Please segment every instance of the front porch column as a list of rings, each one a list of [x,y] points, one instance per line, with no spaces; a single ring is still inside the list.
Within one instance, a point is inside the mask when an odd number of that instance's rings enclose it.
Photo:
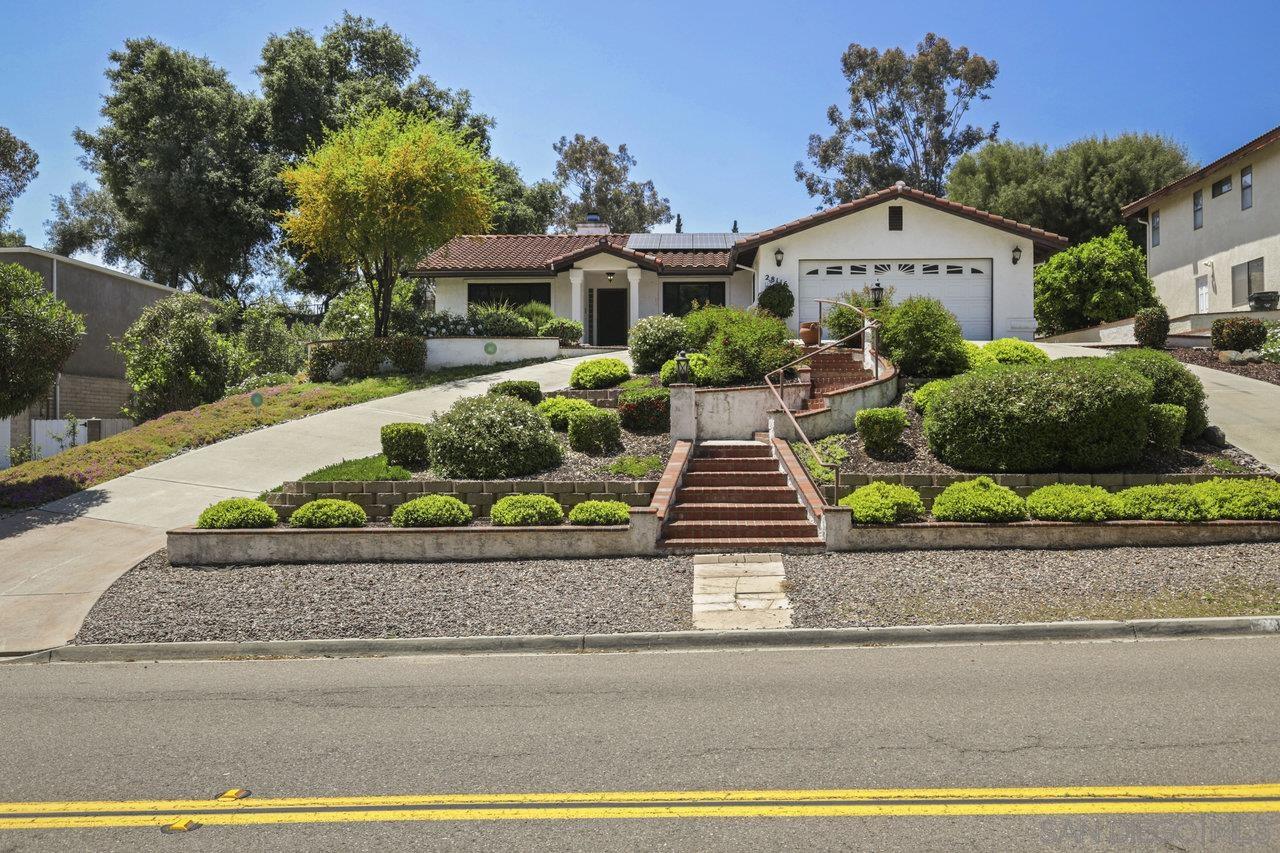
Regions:
[[[626,269],[629,286],[629,319],[628,328],[634,327],[640,318],[640,285],[642,270],[636,267]]]
[[[570,300],[570,319],[580,323],[584,323],[584,309],[583,286],[586,271],[572,267],[569,271],[569,278],[571,287]]]

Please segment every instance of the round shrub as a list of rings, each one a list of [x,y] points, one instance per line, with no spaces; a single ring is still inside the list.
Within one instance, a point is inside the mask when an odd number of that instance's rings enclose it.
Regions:
[[[900,485],[877,481],[859,488],[839,501],[839,505],[851,509],[853,521],[860,524],[891,524],[917,521],[925,515],[925,508],[920,495],[913,489]]]
[[[966,370],[971,371],[986,369],[998,363],[994,355],[979,345],[966,340],[963,345],[966,356]]]
[[[629,506],[621,501],[608,501],[588,500],[574,506],[569,512],[568,519],[570,524],[588,526],[629,525]]]
[[[380,430],[381,449],[389,464],[419,469],[427,467],[430,461],[429,427],[425,424],[406,422],[386,424]]]
[[[478,303],[468,306],[468,319],[478,336],[487,337],[532,337],[536,335],[536,327],[532,322],[508,306]]]
[[[999,364],[1042,364],[1050,361],[1049,356],[1040,348],[1029,342],[1014,338],[1003,338],[989,342],[982,347],[983,352],[989,355]]]
[[[622,426],[631,432],[640,433],[659,433],[668,431],[670,427],[670,391],[664,388],[625,389],[619,396],[617,412]]]
[[[233,354],[232,345],[218,330],[215,304],[193,293],[179,293],[157,301],[146,308],[113,346],[123,358],[126,378],[133,390],[124,412],[136,421],[147,420],[172,411],[188,409],[221,399],[225,391]],[[6,327],[12,322],[32,320],[16,309],[26,300],[18,299],[13,308],[6,304],[3,316]],[[35,359],[35,353],[20,353],[18,359]],[[5,333],[7,353],[10,336],[26,330]]]
[[[1213,517],[1224,519],[1259,520],[1280,520],[1280,483],[1268,478],[1240,479],[1215,478],[1192,486],[1193,491],[1210,501],[1214,505]]]
[[[575,412],[593,410],[597,407],[588,401],[569,397],[553,396],[545,398],[536,408],[538,413],[545,418],[553,430],[561,432],[567,431],[569,416]]]
[[[1149,434],[1151,443],[1159,453],[1172,453],[1180,448],[1187,418],[1187,412],[1184,407],[1166,403],[1157,403],[1150,406]]]
[[[1032,519],[1052,521],[1099,522],[1117,518],[1119,511],[1115,498],[1103,488],[1094,486],[1062,484],[1055,484],[1036,489],[1026,500],[1027,508]]]
[[[692,384],[702,387],[711,384],[710,361],[704,353],[687,353],[689,364],[689,379]],[[659,380],[662,385],[669,386],[677,381],[677,365],[674,358],[663,363],[659,372]]]
[[[396,507],[391,516],[391,524],[396,527],[450,527],[463,526],[469,523],[473,517],[470,507],[454,496],[438,494],[433,494],[407,501]]]
[[[367,516],[364,509],[351,501],[327,498],[321,498],[304,504],[293,513],[289,521],[291,526],[301,528],[354,528],[363,527],[367,522]]]
[[[553,318],[539,327],[537,334],[542,337],[558,337],[561,346],[573,346],[580,342],[584,335],[583,323],[566,318]]]
[[[720,331],[733,325],[749,312],[741,308],[708,304],[689,312],[682,318],[686,331],[688,350],[693,351],[705,351],[711,341]]]
[[[311,346],[308,353],[306,365],[307,379],[312,382],[329,382],[333,377],[333,371],[336,365],[333,350],[329,344],[316,343]]]
[[[1060,360],[1043,365],[1012,366],[956,376],[947,392],[931,403],[923,423],[930,448],[942,461],[962,470],[1024,472],[1055,471],[1109,471],[1139,461],[1147,443],[1151,381],[1109,359],[1082,358]]]
[[[1247,317],[1217,318],[1211,325],[1211,342],[1214,350],[1232,350],[1236,351],[1257,350],[1263,346],[1267,338],[1266,326],[1258,319]]]
[[[679,318],[666,314],[650,316],[640,320],[631,327],[628,337],[628,344],[635,371],[639,373],[648,373],[658,370],[663,363],[672,358],[679,352],[687,348],[687,337],[684,322]]]
[[[614,411],[592,407],[571,413],[568,418],[568,441],[571,449],[588,454],[598,454],[618,448],[621,443],[621,431],[619,414]]]
[[[506,380],[494,384],[487,390],[490,395],[503,395],[522,400],[532,405],[536,405],[542,402],[543,396],[539,383],[534,380]]]
[[[1153,383],[1152,402],[1177,405],[1186,409],[1186,421],[1182,441],[1192,441],[1199,437],[1208,426],[1207,411],[1203,386],[1197,376],[1168,353],[1149,349],[1127,349],[1116,352],[1108,358],[1144,376]]]
[[[918,411],[923,415],[927,415],[931,407],[950,387],[950,379],[937,379],[926,383],[915,389],[911,394],[912,401]]]
[[[1168,314],[1163,305],[1141,308],[1136,313],[1134,319],[1134,335],[1139,346],[1159,350],[1164,350],[1170,329],[1170,322]]]
[[[461,398],[432,424],[429,438],[431,467],[441,478],[472,479],[497,479],[536,473],[556,466],[562,460],[562,450],[545,418],[523,401],[500,395]]]
[[[570,377],[570,387],[577,389],[596,389],[613,388],[630,377],[630,372],[625,363],[617,358],[598,358],[582,362],[575,366]]]
[[[1201,522],[1214,519],[1216,511],[1215,503],[1202,492],[1194,489],[1191,485],[1173,484],[1160,484],[1126,488],[1115,495],[1120,519],[1160,520],[1179,522]]]
[[[761,291],[757,300],[758,306],[779,318],[784,320],[790,317],[794,311],[795,299],[793,292],[786,282],[777,281],[770,284]]]
[[[704,349],[708,357],[707,378],[710,385],[723,386],[753,384],[761,382],[764,376],[794,360],[798,352],[791,343],[791,333],[784,321],[766,312],[737,309],[726,309],[733,313],[720,315],[732,318],[732,322],[720,327]]]
[[[854,421],[856,430],[861,437],[865,448],[872,453],[886,453],[896,448],[908,424],[907,413],[902,408],[889,407],[865,409],[857,412]]]
[[[938,300],[925,297],[911,297],[900,304],[886,317],[880,336],[880,344],[902,373],[910,376],[933,377],[950,376],[965,371],[968,363],[962,330],[956,319]]]
[[[1028,516],[1025,502],[1011,489],[998,485],[988,477],[979,477],[973,480],[954,483],[944,489],[933,502],[932,515],[939,521],[985,522],[1007,522],[1023,520]]]
[[[547,526],[561,524],[564,519],[564,512],[559,503],[549,495],[529,494],[512,494],[499,499],[493,506],[491,512],[491,521],[496,526]]]
[[[556,318],[549,304],[536,301],[530,301],[519,306],[515,309],[518,314],[531,322],[535,329],[539,329],[545,324]]]
[[[269,528],[275,526],[279,520],[277,513],[271,506],[260,500],[248,498],[232,498],[217,502],[205,509],[199,517],[195,527],[203,529],[246,529]]]

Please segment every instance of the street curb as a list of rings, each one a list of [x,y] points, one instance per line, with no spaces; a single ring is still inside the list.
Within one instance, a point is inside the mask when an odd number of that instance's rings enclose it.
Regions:
[[[539,653],[571,653],[796,648],[1092,641],[1144,641],[1180,638],[1258,636],[1280,634],[1280,616],[1255,616],[1115,621],[1088,621],[1010,624],[901,626],[861,628],[648,632],[576,635],[532,635],[388,639],[336,639],[241,642],[189,642],[95,645],[69,645],[6,660],[11,663],[173,661],[282,658]]]

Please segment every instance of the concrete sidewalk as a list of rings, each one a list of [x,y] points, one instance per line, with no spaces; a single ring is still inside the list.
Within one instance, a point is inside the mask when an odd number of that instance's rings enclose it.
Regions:
[[[206,506],[226,497],[253,496],[330,463],[380,453],[379,431],[383,424],[399,421],[424,421],[462,397],[483,393],[491,383],[507,379],[533,379],[547,388],[564,387],[574,366],[593,355],[544,363],[452,382],[323,413],[252,432],[191,451],[28,512],[0,519],[0,654],[22,653],[61,645],[73,638],[90,608],[113,581],[147,555],[164,545],[166,529],[192,523]]]

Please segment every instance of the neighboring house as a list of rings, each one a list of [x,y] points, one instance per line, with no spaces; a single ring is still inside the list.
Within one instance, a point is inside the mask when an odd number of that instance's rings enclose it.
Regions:
[[[584,322],[588,344],[625,345],[628,328],[643,316],[685,313],[694,302],[748,306],[768,284],[781,280],[797,294],[797,310],[788,322],[793,327],[818,317],[818,298],[829,299],[879,283],[894,290],[897,301],[918,294],[936,297],[957,316],[968,338],[981,340],[1009,336],[1031,339],[1033,335],[1033,265],[1067,245],[1067,238],[899,185],[756,234],[612,234],[605,223],[590,220],[572,234],[488,235],[458,236],[425,259],[409,275],[434,279],[436,308],[464,314],[469,303],[504,301],[517,304],[533,300],[548,303],[556,314]]]
[[[86,334],[46,397],[15,418],[0,419],[0,469],[9,465],[9,447],[32,442],[32,421],[56,421],[72,415],[80,419],[119,419],[130,392],[121,356],[111,346],[112,339],[119,339],[146,307],[175,292],[169,288],[115,270],[30,247],[0,248],[0,264],[14,263],[40,274],[49,290],[85,320]]]
[[[1160,299],[1171,317],[1248,310],[1250,293],[1280,289],[1280,131],[1279,126],[1199,170],[1123,207],[1122,214],[1147,224],[1148,270]]]

